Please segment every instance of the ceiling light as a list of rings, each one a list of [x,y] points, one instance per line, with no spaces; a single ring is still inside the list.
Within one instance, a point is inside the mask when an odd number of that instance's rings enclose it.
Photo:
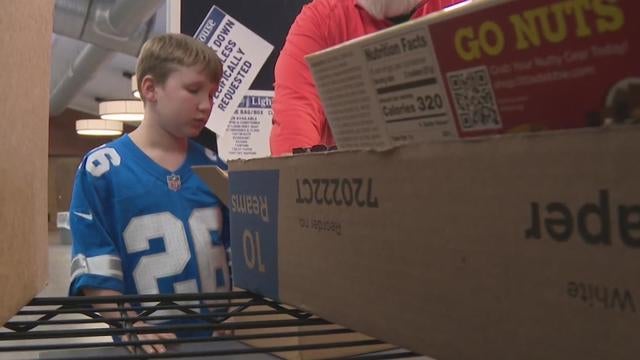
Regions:
[[[122,134],[123,130],[123,123],[119,121],[106,120],[102,119],[82,119],[76,121],[76,130],[77,134],[81,135],[100,136],[116,136]]]
[[[138,100],[113,100],[109,101],[103,101],[99,103],[99,114],[101,119],[109,120],[130,121],[142,121],[144,117],[144,109],[142,101]]]
[[[135,98],[140,99],[141,99],[140,93],[138,89],[137,83],[137,79],[136,75],[132,75],[131,80],[131,88],[132,94]]]

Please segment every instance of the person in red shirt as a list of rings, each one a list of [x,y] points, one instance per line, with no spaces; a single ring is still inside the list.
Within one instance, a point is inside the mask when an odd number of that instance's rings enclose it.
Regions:
[[[335,143],[308,65],[305,60],[305,56],[339,44],[392,26],[398,23],[423,16],[465,0],[315,0],[305,6],[292,25],[275,67],[275,95],[273,105],[274,117],[270,140],[271,151],[273,156],[288,154],[295,148],[309,148],[315,145],[333,146]]]

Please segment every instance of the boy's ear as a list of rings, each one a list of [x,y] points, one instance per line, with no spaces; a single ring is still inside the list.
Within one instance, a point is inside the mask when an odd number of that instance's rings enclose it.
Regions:
[[[150,75],[146,75],[142,80],[141,85],[141,89],[139,89],[143,99],[149,102],[153,102],[157,101],[157,87],[158,85],[155,79]]]

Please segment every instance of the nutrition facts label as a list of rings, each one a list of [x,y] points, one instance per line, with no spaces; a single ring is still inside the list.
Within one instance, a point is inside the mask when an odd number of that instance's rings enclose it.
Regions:
[[[381,39],[364,47],[363,52],[367,63],[368,79],[375,92],[378,110],[393,143],[399,143],[455,136],[455,129],[451,121],[450,111],[426,28],[395,34],[386,39]]]
[[[357,53],[351,52],[346,52],[319,59],[309,59],[324,107],[326,115],[339,148],[345,150],[351,149],[378,148],[390,147],[391,143],[385,128],[381,122],[377,113],[375,93],[368,85],[365,67]]]
[[[449,103],[444,92],[442,80],[426,28],[411,30],[394,32],[386,37],[373,37],[367,41],[363,40],[358,46],[352,45],[313,55],[307,58],[310,65],[333,133],[340,149],[383,148],[409,142],[456,137],[455,127],[451,120]]]

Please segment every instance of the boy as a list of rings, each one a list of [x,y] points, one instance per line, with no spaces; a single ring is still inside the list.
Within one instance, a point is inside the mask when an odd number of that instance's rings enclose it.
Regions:
[[[144,104],[145,113],[143,122],[135,131],[88,153],[77,171],[71,203],[70,219],[73,238],[70,295],[105,296],[132,294],[186,293],[225,291],[230,289],[226,252],[229,242],[228,211],[219,200],[191,170],[192,165],[216,165],[226,170],[226,166],[213,152],[188,139],[197,136],[205,125],[212,109],[212,98],[222,74],[222,65],[215,52],[204,44],[188,36],[179,34],[165,34],[147,41],[141,50],[136,69],[138,85]],[[158,340],[175,338],[175,334],[139,334],[138,340]],[[163,352],[167,349],[160,344],[142,346],[146,352]],[[122,314],[103,311],[104,318],[117,318]],[[202,336],[203,332],[191,332],[183,336]],[[98,310],[115,304],[95,304]],[[134,327],[150,326],[138,320]],[[127,311],[130,317],[138,316],[135,311]],[[154,315],[167,315],[157,311]]]

